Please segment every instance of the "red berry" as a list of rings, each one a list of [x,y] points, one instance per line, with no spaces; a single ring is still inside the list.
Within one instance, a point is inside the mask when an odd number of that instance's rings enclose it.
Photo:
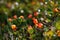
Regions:
[[[38,16],[38,12],[34,12],[34,16]]]
[[[36,24],[38,23],[38,20],[34,18],[33,19],[33,23]]]
[[[14,15],[13,18],[16,19],[17,19],[17,15]]]
[[[32,18],[32,14],[30,14],[29,13],[28,18]]]
[[[43,24],[42,23],[38,23],[38,27],[37,25],[38,28],[43,28]]]

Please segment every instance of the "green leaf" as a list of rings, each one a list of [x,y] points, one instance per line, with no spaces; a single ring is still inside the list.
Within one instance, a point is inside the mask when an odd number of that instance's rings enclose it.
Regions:
[[[60,29],[60,17],[57,17],[56,20],[55,24],[54,24],[56,28],[56,29]]]
[[[33,34],[29,37],[32,38],[30,39],[35,38],[36,35],[34,34]]]
[[[56,22],[56,28],[59,29],[60,29],[60,21]]]
[[[34,30],[32,29],[31,29],[27,31],[31,34],[33,34]]]

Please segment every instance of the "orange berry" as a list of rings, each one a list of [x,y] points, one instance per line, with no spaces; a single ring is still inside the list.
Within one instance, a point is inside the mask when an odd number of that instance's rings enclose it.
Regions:
[[[32,29],[32,26],[28,26],[28,30]]]
[[[60,37],[60,30],[57,30],[57,36]]]
[[[56,35],[60,37],[60,32]]]
[[[17,26],[16,28],[16,25],[11,25],[12,30],[16,30]]]
[[[57,8],[55,8],[54,7],[53,12],[59,12]]]
[[[60,32],[60,30],[57,30],[57,33]]]
[[[12,22],[12,19],[10,18],[7,19],[9,20],[7,21]]]
[[[32,0],[32,5],[35,5],[37,3],[33,1]]]
[[[24,16],[20,16],[20,18],[24,19]]]
[[[38,26],[38,24],[34,24],[37,26]]]

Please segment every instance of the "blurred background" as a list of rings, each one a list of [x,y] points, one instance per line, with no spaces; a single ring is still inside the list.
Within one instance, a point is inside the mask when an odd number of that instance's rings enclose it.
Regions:
[[[0,0],[0,40],[60,40],[60,0]]]

